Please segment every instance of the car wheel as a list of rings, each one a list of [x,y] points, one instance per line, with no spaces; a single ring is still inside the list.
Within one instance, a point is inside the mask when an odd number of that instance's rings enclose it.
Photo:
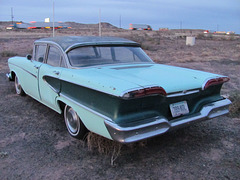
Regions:
[[[64,111],[64,117],[65,123],[67,127],[68,131],[70,134],[72,136],[79,139],[83,139],[85,136],[87,132],[87,130],[85,126],[82,122],[78,115],[77,114],[73,109],[72,107],[66,105]]]
[[[17,94],[22,96],[26,94],[25,93],[22,88],[20,84],[17,76],[15,76],[15,89]]]

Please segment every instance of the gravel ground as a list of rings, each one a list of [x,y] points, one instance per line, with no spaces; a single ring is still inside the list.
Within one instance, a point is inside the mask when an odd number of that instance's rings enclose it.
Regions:
[[[96,147],[90,148],[87,143],[70,137],[64,123],[63,117],[28,96],[22,97],[15,94],[14,83],[7,81],[5,75],[8,71],[7,62],[8,57],[16,54],[24,56],[32,50],[32,42],[44,34],[24,36],[20,39],[21,35],[14,37],[0,37],[0,94],[1,98],[0,103],[0,179],[118,179],[234,179],[240,179],[240,127],[239,108],[235,116],[225,116],[200,123],[144,141],[128,145],[120,146],[113,142],[94,135],[97,140],[106,144],[103,148],[111,150],[101,153]],[[156,45],[157,49],[152,49],[151,39],[145,42],[146,52],[157,62],[207,71],[227,75],[232,79],[223,86],[223,94],[230,96],[235,92],[239,93],[240,85],[240,41],[212,40],[196,40],[196,46],[190,47],[184,45],[184,40],[163,39]],[[127,32],[118,36],[130,37],[132,32]],[[114,150],[118,152],[115,147],[121,147],[120,154],[113,154]],[[140,32],[137,37],[146,37],[145,31],[142,36]],[[149,33],[147,38],[152,37],[153,33]]]

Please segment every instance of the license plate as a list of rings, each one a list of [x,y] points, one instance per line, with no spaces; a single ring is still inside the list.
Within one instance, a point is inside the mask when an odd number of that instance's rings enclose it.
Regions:
[[[171,113],[173,117],[177,117],[185,114],[188,114],[189,112],[188,106],[186,101],[181,101],[181,102],[170,104],[170,107]]]

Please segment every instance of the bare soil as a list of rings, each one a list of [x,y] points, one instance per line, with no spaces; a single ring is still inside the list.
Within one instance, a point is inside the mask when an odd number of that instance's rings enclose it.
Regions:
[[[103,31],[103,35],[119,36],[129,38],[139,42],[155,62],[201,70],[230,76],[231,80],[223,86],[222,94],[231,97],[234,102],[234,114],[217,118],[140,142],[122,146],[93,134],[88,143],[73,138],[68,134],[62,116],[46,107],[28,96],[22,97],[15,94],[14,83],[7,80],[5,75],[8,71],[7,60],[10,56],[18,55],[22,56],[31,53],[34,40],[52,35],[50,31],[24,31],[0,32],[0,160],[0,179],[122,179],[234,179],[240,179],[240,111],[239,107],[240,77],[240,39],[232,39],[210,38],[196,39],[196,45],[191,47],[185,45],[185,39],[177,38],[155,32],[113,30],[111,31]],[[74,29],[70,31],[56,31],[57,35],[97,35],[97,31],[82,31]]]

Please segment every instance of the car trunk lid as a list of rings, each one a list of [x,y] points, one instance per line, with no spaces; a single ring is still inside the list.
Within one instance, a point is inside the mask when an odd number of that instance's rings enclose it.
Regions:
[[[219,75],[205,72],[172,66],[156,64],[138,64],[134,65],[110,66],[98,68],[97,67],[96,71],[102,74],[113,77],[117,80],[122,80],[126,82],[130,82],[138,85],[144,88],[144,87],[159,86],[165,89],[168,94],[176,92],[187,91],[185,90],[197,89],[201,88],[205,81],[210,78],[216,78],[221,76]]]

